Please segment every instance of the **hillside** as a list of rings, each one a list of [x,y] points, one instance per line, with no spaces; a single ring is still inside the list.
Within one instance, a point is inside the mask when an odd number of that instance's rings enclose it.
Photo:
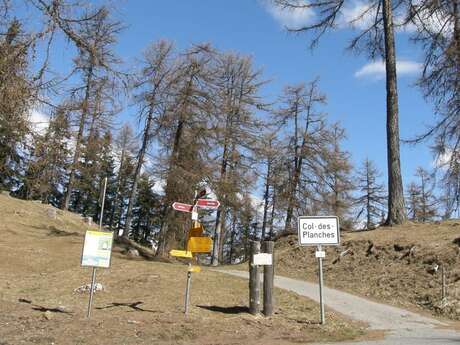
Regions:
[[[416,224],[410,223],[403,226],[388,228],[383,227],[372,231],[347,233],[342,233],[341,245],[337,247],[327,247],[325,263],[325,285],[372,298],[376,300],[411,309],[424,310],[431,313],[458,320],[460,319],[460,220],[425,224]],[[316,281],[317,266],[314,254],[315,249],[310,247],[298,247],[297,236],[288,236],[280,239],[277,243],[276,273],[295,278]],[[445,267],[447,287],[447,299],[442,303],[442,271],[441,266]]]
[[[111,268],[97,271],[97,281],[103,285],[104,291],[95,293],[93,313],[91,320],[85,318],[88,299],[88,293],[79,293],[74,290],[90,281],[91,269],[80,267],[80,257],[86,225],[79,216],[37,203],[19,200],[0,194],[0,276],[0,345],[24,344],[256,344],[292,344],[303,342],[353,339],[364,335],[363,326],[332,312],[328,314],[328,323],[324,328],[317,324],[319,311],[316,303],[292,293],[276,290],[277,312],[272,318],[254,317],[246,312],[248,290],[246,281],[205,269],[193,276],[191,295],[191,310],[186,318],[183,313],[183,296],[185,284],[186,270],[185,265],[161,263],[128,258],[123,252],[123,248],[115,248]]]

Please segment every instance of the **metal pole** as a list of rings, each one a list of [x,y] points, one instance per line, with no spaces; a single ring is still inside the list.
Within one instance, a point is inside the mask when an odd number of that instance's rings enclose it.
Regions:
[[[99,229],[102,230],[102,224],[104,211],[105,201],[106,192],[107,184],[107,177],[105,177],[104,182],[103,192],[103,196],[102,200],[100,216],[99,225]]]
[[[189,298],[191,283],[192,273],[189,271],[187,273],[187,280],[185,298],[185,314],[189,313],[188,312],[189,306]],[[191,265],[191,264],[189,264],[189,269],[190,271]]]
[[[324,309],[323,292],[323,261],[322,263],[323,258],[319,256],[318,260],[319,268],[319,287],[320,307],[320,316],[321,324],[324,325],[325,323],[325,313]],[[317,249],[318,251],[322,251],[322,246],[318,245]]]
[[[91,286],[90,291],[90,296],[88,306],[87,314],[87,318],[90,318],[91,316],[91,311],[92,307],[93,297],[95,286],[96,273],[96,269],[97,268],[93,267],[92,274]]]

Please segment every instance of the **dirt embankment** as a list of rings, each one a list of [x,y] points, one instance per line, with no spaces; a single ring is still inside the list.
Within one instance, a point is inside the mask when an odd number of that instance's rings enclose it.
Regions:
[[[290,344],[321,341],[334,341],[357,338],[365,334],[363,325],[351,321],[336,313],[331,313],[329,323],[324,327],[318,325],[318,305],[312,301],[281,290],[276,290],[277,309],[274,317],[253,316],[247,313],[248,297],[247,281],[206,270],[193,274],[190,311],[186,317],[183,312],[184,295],[187,267],[182,264],[169,264],[128,258],[120,247],[114,249],[111,269],[97,269],[97,282],[103,284],[104,290],[96,292],[91,320],[85,318],[89,293],[80,293],[74,290],[90,282],[91,269],[79,267],[84,234],[88,227],[79,216],[37,203],[23,201],[0,195],[0,311],[0,345],[31,344],[189,344]]]
[[[382,228],[372,231],[342,234],[342,242],[339,247],[326,247],[327,256],[324,263],[326,285],[410,309],[420,309],[452,319],[460,320],[460,220],[439,223],[423,224],[411,224],[390,228]],[[276,273],[300,279],[316,280],[317,266],[314,254],[315,249],[310,247],[299,247],[296,236],[281,238],[277,243]],[[442,273],[444,267],[447,297],[442,300]]]

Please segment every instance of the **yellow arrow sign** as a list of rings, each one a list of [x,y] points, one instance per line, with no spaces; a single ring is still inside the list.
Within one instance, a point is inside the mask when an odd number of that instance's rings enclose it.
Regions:
[[[212,239],[209,237],[190,237],[187,243],[187,250],[194,253],[208,253],[212,251]]]
[[[193,256],[191,251],[177,250],[172,250],[168,253],[172,256],[177,257],[192,258]]]

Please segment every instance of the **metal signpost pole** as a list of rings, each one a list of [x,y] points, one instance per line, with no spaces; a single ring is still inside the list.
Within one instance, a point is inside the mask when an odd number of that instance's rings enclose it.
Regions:
[[[191,283],[192,272],[190,271],[191,267],[191,264],[189,264],[189,270],[187,273],[187,282],[186,286],[185,303],[185,314],[188,314],[189,304],[189,298]]]
[[[323,259],[321,255],[318,257],[319,271],[319,288],[320,308],[320,316],[321,324],[324,325],[325,323],[325,313],[324,309],[323,290],[323,263],[322,261]],[[322,246],[318,244],[317,250],[318,252],[322,252]]]
[[[300,246],[317,246],[315,256],[318,260],[319,295],[320,303],[320,324],[325,325],[324,287],[323,274],[323,260],[325,257],[325,251],[323,251],[323,246],[334,245],[340,245],[340,229],[338,216],[298,216],[298,237]]]
[[[87,318],[90,318],[91,316],[92,305],[93,301],[93,297],[95,285],[96,272],[96,268],[94,266],[92,270],[92,275],[90,295],[88,306],[87,314]]]
[[[107,184],[107,177],[105,177],[104,182],[103,192],[102,199],[101,209],[99,223],[99,229],[101,232],[102,228],[103,214],[104,214],[105,200]]]
[[[189,298],[191,283],[192,274],[191,270],[193,264],[189,263],[189,268],[187,274],[186,293],[185,294],[185,309],[184,313],[188,315],[189,303]],[[194,197],[194,201],[191,214],[192,222],[192,227],[195,227],[198,220],[198,216],[197,209],[196,205],[198,197],[198,193],[195,189]]]
[[[96,267],[92,267],[92,277],[90,291],[90,296],[88,305],[87,318],[90,318],[91,316],[92,305],[96,279]],[[107,177],[105,177],[104,182],[103,192],[102,199],[101,209],[99,223],[99,229],[101,232],[102,228],[102,223],[104,211],[105,201],[107,182]]]

